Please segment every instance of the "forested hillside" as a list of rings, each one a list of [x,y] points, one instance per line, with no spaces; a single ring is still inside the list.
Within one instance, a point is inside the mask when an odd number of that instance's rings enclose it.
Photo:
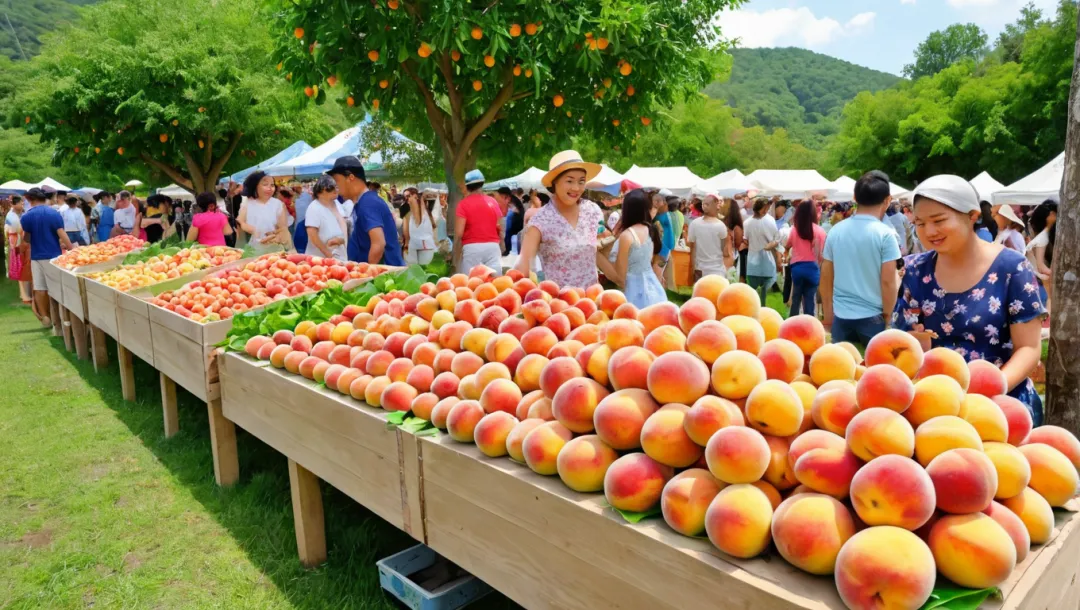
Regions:
[[[13,59],[27,59],[39,53],[42,34],[57,28],[60,24],[72,21],[77,18],[77,6],[91,4],[97,0],[0,0],[0,54]]]

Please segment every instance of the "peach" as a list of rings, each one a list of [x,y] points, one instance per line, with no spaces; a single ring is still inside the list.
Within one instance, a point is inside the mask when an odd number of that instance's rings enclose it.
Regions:
[[[308,358],[313,358],[314,361],[319,361],[319,358],[309,356],[302,352],[292,351],[284,357],[284,368],[287,372],[298,375],[300,374],[300,366],[303,361]]]
[[[963,356],[954,350],[944,347],[938,347],[930,350],[924,354],[923,363],[917,374],[916,379],[920,379],[933,375],[945,375],[955,379],[966,393],[970,382],[970,373],[968,365]]]
[[[909,459],[914,455],[915,445],[915,431],[904,417],[896,412],[885,408],[875,407],[858,412],[851,420],[846,430],[846,438],[849,449],[860,459],[867,462],[883,455],[898,455]]]
[[[440,308],[438,300],[429,296],[425,296],[416,303],[415,313],[423,319],[430,322],[435,314]]]
[[[539,354],[528,354],[521,359],[516,369],[514,379],[521,389],[524,394],[535,390],[540,389],[540,378],[549,361],[547,357]]]
[[[644,308],[640,310],[637,318],[644,326],[643,332],[647,334],[660,327],[666,325],[679,326],[679,307],[673,303],[668,301],[664,301]]]
[[[493,379],[481,392],[479,401],[485,413],[493,413],[499,411],[505,412],[512,415],[516,414],[518,405],[522,398],[522,393],[516,384],[511,379]]]
[[[496,362],[491,362],[482,365],[475,373],[477,387],[478,391],[483,392],[491,382],[500,379],[509,381],[512,380],[512,375],[509,369],[504,364]]]
[[[860,531],[850,538],[841,549],[836,560],[834,580],[840,596],[845,605],[852,610],[893,609],[915,610],[923,606],[933,592],[936,579],[934,556],[925,542],[910,531],[890,526],[877,526]]]
[[[470,329],[463,335],[462,339],[461,350],[471,352],[479,357],[484,358],[486,355],[486,347],[489,340],[496,336],[496,333],[486,328],[479,327]]]
[[[827,430],[841,436],[845,436],[848,425],[859,409],[856,400],[855,388],[842,381],[838,381],[819,388],[812,405],[811,414],[814,422],[819,428]]]
[[[960,586],[979,589],[997,586],[1007,579],[1015,567],[1017,558],[1015,545],[1005,529],[987,515],[981,514],[945,515],[935,523],[930,532],[928,543],[941,574]]]
[[[397,358],[404,357],[404,347],[405,343],[411,336],[402,332],[396,332],[388,335],[384,344],[383,349],[391,352]]]
[[[585,377],[579,377],[568,380],[559,387],[551,399],[553,416],[565,427],[575,433],[588,433],[594,431],[593,417],[595,409],[599,404],[609,393],[605,387],[593,380]]]
[[[507,334],[511,335],[520,341],[520,339],[531,327],[523,317],[513,316],[501,323],[498,330],[499,334]]]
[[[288,345],[276,344],[269,357],[269,361],[273,367],[280,369],[284,368],[284,362],[287,355],[293,352],[292,348]]]
[[[768,546],[771,540],[771,526],[773,515],[773,506],[767,495],[759,489],[749,484],[733,484],[720,491],[711,502],[705,516],[705,529],[710,540],[720,551],[737,558],[748,559],[761,554]]]
[[[721,319],[731,315],[741,315],[756,318],[761,306],[760,298],[757,292],[747,284],[737,283],[730,285],[722,291],[716,301],[717,318]]]
[[[403,357],[400,357],[393,360],[388,367],[385,374],[393,381],[400,381],[404,382],[414,367],[412,361]]]
[[[661,509],[664,520],[673,530],[685,536],[698,537],[705,533],[705,517],[709,506],[714,498],[727,485],[717,480],[707,469],[693,468],[684,471],[675,476],[664,486],[661,496]]]
[[[1045,544],[1051,539],[1054,529],[1054,512],[1048,501],[1036,491],[1030,488],[1026,488],[1018,495],[1004,500],[1000,503],[1018,516],[1025,526],[1032,544]]]
[[[1007,381],[1000,369],[990,362],[979,359],[967,363],[969,374],[969,385],[966,391],[970,394],[977,394],[992,398],[996,396],[1006,394],[1007,390]]]
[[[597,311],[593,314],[587,318],[587,323],[595,325],[599,327],[607,323],[610,319],[603,311]]]
[[[498,305],[493,305],[484,309],[476,323],[476,327],[487,329],[493,333],[497,332],[502,322],[509,318],[509,314],[506,309]]]
[[[771,527],[772,538],[780,555],[795,567],[816,575],[833,575],[837,556],[843,546],[855,533],[855,524],[849,511],[842,503],[827,495],[812,493],[795,495],[783,502],[774,511]]]
[[[294,330],[294,335],[307,335],[313,342],[316,337],[316,331],[317,325],[313,322],[309,320],[303,320],[297,324]]]
[[[542,391],[536,390],[523,395],[519,402],[515,413],[519,420],[523,420],[528,418],[527,415],[531,406],[540,400],[545,398]]]
[[[711,395],[706,395],[697,400],[687,412],[684,421],[684,428],[687,434],[694,442],[703,447],[707,445],[708,441],[717,430],[729,426],[744,426],[745,422],[741,409],[729,400]]]
[[[526,465],[535,472],[542,475],[557,475],[557,456],[563,448],[573,437],[573,433],[568,429],[558,422],[547,422],[542,425],[538,426],[526,435],[522,443],[522,452]]]
[[[953,378],[943,375],[934,375],[916,380],[913,399],[908,409],[904,411],[904,415],[917,430],[924,423],[935,417],[942,416],[959,416],[965,395],[960,385]]]
[[[766,369],[759,359],[751,353],[739,350],[722,353],[712,365],[711,378],[712,389],[720,396],[732,400],[744,399],[749,395],[753,388],[767,380]]]
[[[379,401],[381,407],[388,411],[401,411],[406,412],[410,410],[413,402],[419,394],[416,388],[402,381],[393,381],[386,386],[381,394]]]
[[[716,303],[720,295],[731,283],[722,275],[711,274],[704,276],[696,281],[693,286],[692,293],[692,297],[699,297],[704,298],[714,305]]]
[[[852,356],[856,363],[859,365],[863,364],[863,357],[859,350],[857,346],[849,342],[842,342],[835,344],[838,346],[843,348],[849,352]]]
[[[433,369],[426,365],[415,365],[408,373],[404,381],[421,392],[429,392],[435,377]]]
[[[598,295],[595,300],[600,310],[610,318],[614,315],[615,310],[621,305],[627,302],[625,295],[621,291],[615,290],[605,290]]]
[[[652,362],[647,375],[647,387],[655,399],[662,404],[672,403],[691,404],[707,393],[709,385],[709,369],[701,360],[686,352],[670,352],[659,356]]]
[[[783,322],[779,328],[778,337],[790,340],[800,347],[806,357],[810,358],[817,350],[825,345],[825,332],[824,327],[818,319],[809,315],[803,314],[790,317]]]
[[[373,376],[378,376],[385,375],[390,365],[396,359],[391,352],[384,350],[379,350],[370,355],[366,362],[365,369],[366,373]]]
[[[471,352],[460,352],[455,355],[451,362],[450,371],[460,378],[476,373],[484,364],[483,358]]]
[[[475,374],[470,374],[461,378],[458,387],[458,397],[464,400],[473,400],[478,401],[481,395],[481,391],[477,383]]]
[[[692,441],[684,430],[684,422],[688,406],[677,404],[670,404],[653,413],[646,421],[641,432],[641,445],[644,452],[659,463],[677,468],[686,468],[696,463],[703,454],[703,448]]]
[[[779,329],[784,319],[778,311],[768,307],[762,307],[759,312],[756,318],[761,325],[765,335],[766,341],[770,341],[779,337]]]
[[[537,288],[536,282],[529,278],[522,277],[515,280],[512,288],[524,299],[526,295],[530,293],[532,290]],[[513,272],[516,270],[510,270]]]
[[[736,348],[756,355],[760,352],[765,342],[765,333],[759,322],[755,319],[747,316],[733,315],[721,319],[720,323],[731,330],[736,340]]]
[[[625,319],[636,320],[639,312],[637,307],[633,304],[628,302],[619,306],[615,311],[612,317],[617,320],[620,319]]]
[[[615,390],[619,390],[632,388],[647,389],[647,380],[648,372],[656,356],[645,347],[628,346],[615,351],[608,361],[608,378],[611,385]],[[666,328],[679,332],[675,327],[662,327],[653,332],[650,337]]]
[[[526,412],[526,418],[530,418],[541,419],[545,421],[554,421],[555,419],[552,410],[552,402],[549,398],[543,397],[541,392],[541,398],[529,405]]]
[[[910,378],[914,379],[923,363],[924,353],[919,341],[909,333],[898,329],[888,329],[874,336],[866,346],[864,357],[865,365],[869,367],[879,364],[890,364],[900,369]]]
[[[595,435],[586,435],[569,440],[559,453],[556,462],[557,473],[565,485],[574,491],[586,493],[602,491],[607,470],[619,457],[615,450],[605,444]]]
[[[935,486],[938,509],[948,513],[961,514],[983,511],[994,498],[998,485],[997,471],[989,458],[979,450],[966,448],[960,448],[947,451],[936,457],[925,468]]]
[[[403,356],[412,360],[415,364],[417,363],[414,357],[416,348],[427,343],[426,334],[415,334],[409,337],[406,341],[403,348]],[[426,364],[430,366],[430,362]]]
[[[287,330],[279,330],[272,334],[272,341],[279,345],[290,345],[294,337],[294,332]]]
[[[1062,507],[1080,491],[1080,477],[1076,469],[1065,455],[1050,445],[1039,443],[1030,443],[1020,446],[1019,450],[1027,460],[1031,468],[1031,475],[1029,486],[1045,498],[1052,507]]]
[[[778,490],[785,490],[795,487],[798,483],[788,462],[788,454],[792,438],[771,436],[765,435],[766,440],[770,448],[771,457],[769,465],[762,479]]]
[[[1050,425],[1045,425],[1031,431],[1025,443],[1041,443],[1055,448],[1071,461],[1075,468],[1080,472],[1080,440],[1069,431],[1061,427]]]
[[[622,319],[612,321],[600,327],[600,341],[608,346],[613,352],[623,347],[632,346],[642,346],[644,342],[644,335],[639,323],[634,320]]]
[[[474,441],[480,451],[489,457],[501,457],[507,455],[506,441],[510,433],[518,423],[517,418],[510,414],[502,411],[493,411],[482,417],[475,425],[473,432]]]
[[[476,400],[463,400],[453,405],[448,412],[446,419],[446,428],[449,435],[455,441],[467,443],[474,442],[474,434],[476,426],[485,415],[483,409]]]
[[[664,325],[655,329],[646,336],[644,342],[643,347],[654,355],[658,356],[668,352],[685,351],[686,341],[686,336],[678,327]]]
[[[345,345],[336,345],[331,351],[328,360],[330,363],[335,364],[347,365],[351,363],[351,358],[354,353],[358,354],[364,351],[361,347],[352,347]],[[412,361],[408,361],[410,366]]]
[[[764,480],[760,480],[750,484],[765,493],[769,500],[774,511],[777,509],[784,499],[779,491],[770,483]]]
[[[587,375],[598,382],[602,385],[608,385],[610,381],[608,377],[609,362],[613,352],[610,347],[603,343],[596,343],[598,344],[588,345],[582,349],[575,358],[582,367]]]
[[[794,381],[790,384],[799,396],[802,402],[804,411],[804,418],[803,423],[798,433],[801,434],[816,427],[812,415],[812,406],[818,392],[817,388],[807,381]]]
[[[477,325],[484,310],[483,306],[477,299],[467,299],[456,302],[451,310],[447,310],[442,314],[436,312],[429,321],[435,327],[438,319],[452,313],[449,317],[450,321],[457,320],[466,322],[472,326]]]
[[[599,310],[595,302],[589,299],[581,299],[571,308],[577,309],[582,312],[582,316],[587,319],[593,316]]]
[[[414,417],[430,421],[432,416],[432,411],[439,401],[439,397],[432,392],[418,394],[411,404],[411,411]]]
[[[643,453],[630,453],[619,458],[612,463],[605,474],[603,487],[606,500],[614,509],[632,512],[645,512],[657,505],[661,498],[664,487],[674,474],[672,468],[662,465]]]
[[[300,335],[295,335],[288,344],[294,351],[298,351],[306,353],[310,353],[313,347],[313,341],[307,336],[302,334]],[[267,339],[264,337],[255,337],[248,341],[248,346],[253,341],[257,339]]]
[[[586,346],[599,342],[599,329],[595,324],[582,323],[567,336],[566,340],[575,340],[580,342]],[[592,301],[582,301],[582,303],[588,303]]]
[[[564,338],[569,339],[571,334],[580,327],[586,324],[587,317],[578,307],[570,307],[559,313],[564,316],[565,316],[569,324],[570,329]]]
[[[802,425],[804,413],[801,398],[787,383],[777,380],[766,380],[754,388],[746,399],[745,414],[748,425],[765,434],[782,437],[794,435]]]
[[[817,349],[808,361],[809,373],[814,384],[820,386],[829,381],[836,380],[849,380],[854,379],[856,363],[849,352],[841,346],[829,344]]]
[[[573,358],[585,347],[582,342],[575,340],[562,340],[550,349],[546,356],[550,359],[561,357],[569,357]]]
[[[521,346],[526,354],[534,354],[545,355],[558,342],[558,338],[552,330],[542,326],[538,326],[526,331],[522,336],[520,340]]]
[[[909,377],[902,371],[894,366],[886,364],[879,364],[868,367],[856,384],[856,401],[860,409],[866,409],[879,407],[889,409],[898,413],[902,413],[908,409],[914,399],[915,393],[914,385]]]
[[[805,357],[801,349],[791,341],[784,339],[776,338],[765,342],[758,354],[758,356],[765,368],[767,378],[771,380],[778,380],[790,384],[803,370],[805,362]]]
[[[853,477],[862,465],[861,461],[852,453],[846,449],[842,451],[822,448],[817,448],[805,452],[798,457],[794,465],[794,473],[798,482],[809,487],[817,492],[827,494],[840,499],[848,497]]]
[[[1026,405],[1018,400],[1005,394],[992,397],[993,401],[999,406],[1005,415],[1008,426],[1009,435],[1007,441],[1010,445],[1019,446],[1026,442],[1033,430],[1033,425],[1031,413]]]
[[[442,348],[456,350],[461,350],[463,336],[474,327],[470,323],[462,321],[456,321],[441,326],[438,331],[438,341]]]
[[[633,450],[641,447],[641,434],[645,421],[660,408],[647,391],[640,389],[626,389],[617,391],[603,398],[593,411],[593,421],[596,433],[606,444],[617,450]]]
[[[994,499],[1003,500],[1019,495],[1028,485],[1031,479],[1032,469],[1026,457],[1014,446],[1001,442],[985,442],[983,448],[985,454],[991,461],[997,473],[998,484]]]
[[[685,344],[686,350],[702,359],[710,367],[720,355],[737,349],[737,344],[734,332],[727,326],[714,320],[703,322],[695,326],[687,336]]]
[[[447,427],[447,420],[451,409],[461,401],[455,396],[449,396],[439,401],[432,410],[430,420],[433,426],[444,431]]]
[[[267,340],[261,344],[254,357],[261,361],[269,361],[272,353],[279,346],[271,340]]]
[[[320,341],[311,348],[310,355],[314,356],[321,359],[329,361],[331,355],[333,351],[337,346],[331,341]],[[390,358],[392,361],[392,353]]]
[[[679,325],[684,333],[689,333],[696,325],[708,320],[716,320],[717,316],[716,307],[714,303],[703,297],[692,297],[685,302],[679,309]]]
[[[984,449],[978,433],[972,425],[956,416],[940,416],[934,418],[916,429],[915,438],[915,457],[925,468],[936,457],[942,453],[952,449],[963,448],[974,449],[980,452]]]
[[[571,379],[583,377],[584,371],[580,364],[572,357],[560,357],[549,361],[544,366],[539,375],[539,387],[547,398],[553,398],[556,392],[560,387]]]
[[[374,376],[364,389],[364,399],[367,404],[373,407],[382,407],[381,399],[383,392],[392,382],[388,376]]]
[[[983,441],[996,442],[1006,442],[1008,438],[1008,423],[1004,413],[999,406],[989,398],[978,394],[966,394],[962,402],[959,417],[972,424]]]
[[[360,401],[364,401],[367,387],[374,379],[374,377],[367,375],[361,375],[361,376],[354,378],[348,386],[348,394],[354,399]]]
[[[451,371],[451,367],[453,360],[457,353],[453,350],[445,348],[440,348],[436,354],[433,361],[432,366],[436,374],[437,375],[442,373]]]
[[[545,423],[545,421],[540,419],[524,419],[515,425],[507,436],[505,442],[507,454],[512,460],[523,464],[525,460],[522,449],[523,442],[527,435],[536,428]]]
[[[331,365],[322,360],[310,356],[301,361],[299,371],[302,376],[308,379],[316,381],[321,384],[324,378],[326,369]]]
[[[898,455],[884,455],[870,461],[857,472],[851,481],[850,492],[851,503],[859,518],[868,526],[894,526],[914,531],[926,524],[934,514],[936,506],[936,494],[933,481],[924,469],[912,459]]]
[[[342,375],[351,370],[348,366],[332,364],[325,371],[323,381],[326,387],[338,391],[338,383],[340,380]]]
[[[385,339],[381,334],[372,332],[365,335],[361,345],[364,349],[373,352],[382,350],[385,344]]]
[[[982,512],[988,516],[1004,529],[1012,541],[1016,549],[1017,564],[1021,563],[1027,556],[1030,551],[1031,539],[1026,527],[1021,519],[1014,513],[1003,505],[997,502],[992,502],[990,506]]]
[[[789,466],[793,468],[797,459],[810,450],[820,448],[843,452],[848,448],[844,438],[826,430],[813,429],[806,432],[793,439],[788,450],[788,458]]]
[[[749,483],[761,480],[771,463],[772,455],[769,444],[761,433],[751,428],[739,426],[730,426],[719,429],[709,440],[706,446],[705,455],[710,472],[720,480],[728,484]]]
[[[430,391],[435,394],[441,399],[457,395],[459,387],[460,378],[450,371],[446,371],[435,376],[430,387]]]

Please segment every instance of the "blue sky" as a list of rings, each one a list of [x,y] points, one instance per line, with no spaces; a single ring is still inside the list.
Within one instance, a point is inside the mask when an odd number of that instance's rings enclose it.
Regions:
[[[720,13],[720,23],[726,38],[741,38],[744,47],[802,47],[843,59],[850,62],[899,75],[905,64],[911,63],[914,49],[931,32],[946,28],[949,24],[972,22],[983,28],[992,42],[1005,25],[1018,19],[1020,9],[1028,0],[749,0],[736,10]],[[1056,0],[1034,0],[1046,15],[1053,15]]]

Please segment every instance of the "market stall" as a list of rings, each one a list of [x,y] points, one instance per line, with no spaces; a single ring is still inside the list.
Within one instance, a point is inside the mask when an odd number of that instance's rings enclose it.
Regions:
[[[1032,205],[1038,205],[1047,199],[1058,201],[1060,197],[1065,161],[1065,153],[1063,152],[1050,162],[1029,175],[992,194],[993,204]]]

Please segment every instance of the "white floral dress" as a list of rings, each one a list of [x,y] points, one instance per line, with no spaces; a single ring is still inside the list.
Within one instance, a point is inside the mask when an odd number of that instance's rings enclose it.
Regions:
[[[555,204],[550,203],[541,208],[531,219],[527,225],[539,229],[542,237],[539,252],[545,279],[553,281],[561,287],[576,287],[585,289],[599,281],[596,263],[597,231],[604,215],[598,205],[588,200],[580,200],[577,226],[573,226],[560,214]]]

